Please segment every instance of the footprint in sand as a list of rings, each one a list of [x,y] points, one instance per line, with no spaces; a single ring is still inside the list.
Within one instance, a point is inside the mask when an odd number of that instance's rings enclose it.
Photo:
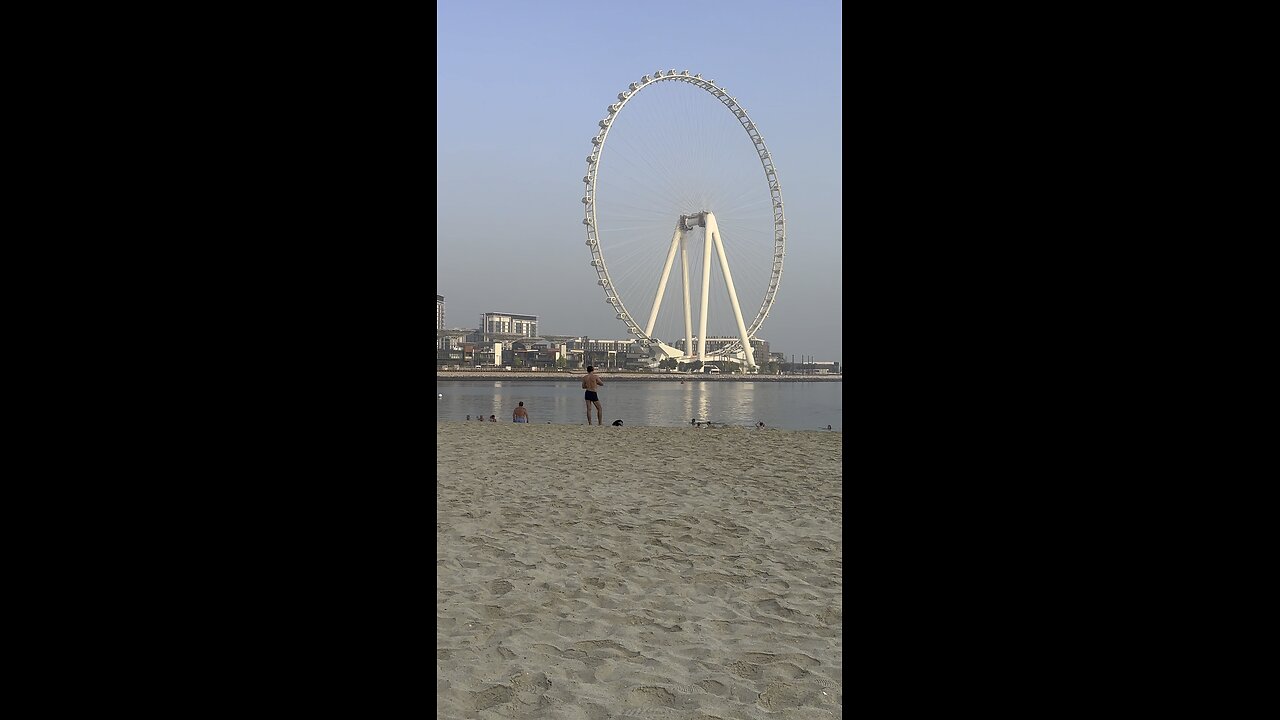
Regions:
[[[476,711],[482,710],[511,700],[515,693],[509,686],[497,685],[482,691],[471,693],[473,706]]]
[[[511,682],[514,689],[524,692],[533,692],[544,691],[550,689],[552,683],[543,672],[520,672],[511,676]]]
[[[842,622],[842,609],[831,607],[825,609],[816,616],[818,620],[829,626],[840,625]]]
[[[779,662],[764,667],[762,675],[764,680],[792,681],[810,675],[807,671],[789,662]]]
[[[825,700],[819,688],[812,686],[779,682],[769,684],[765,691],[759,694],[757,698],[757,704],[772,712],[781,712],[789,708],[793,708],[809,705],[821,705]]]
[[[810,668],[821,664],[818,660],[807,655],[799,653],[776,654],[750,652],[742,654],[742,659],[747,662],[762,665],[786,661],[804,668]]]
[[[742,661],[736,661],[725,666],[728,671],[737,676],[746,679],[755,679],[759,678],[761,674],[761,666]]]
[[[775,600],[767,600],[756,603],[756,610],[766,617],[771,616],[794,622],[799,622],[800,618],[807,617],[802,613],[783,606]]]
[[[574,649],[600,657],[610,657],[631,658],[638,657],[641,653],[630,650],[616,642],[607,640],[593,640],[589,641],[574,642]]]
[[[724,684],[712,679],[704,679],[695,684],[708,693],[721,696],[727,695],[729,688]]]
[[[665,688],[654,686],[643,686],[630,689],[627,700],[628,704],[646,707],[660,706],[665,707],[673,707],[676,702],[676,696]]]

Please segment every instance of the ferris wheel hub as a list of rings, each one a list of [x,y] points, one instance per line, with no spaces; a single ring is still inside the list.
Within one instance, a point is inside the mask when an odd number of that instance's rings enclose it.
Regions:
[[[680,216],[680,222],[684,230],[688,231],[696,227],[706,227],[706,218],[710,211],[705,210],[697,213]]]

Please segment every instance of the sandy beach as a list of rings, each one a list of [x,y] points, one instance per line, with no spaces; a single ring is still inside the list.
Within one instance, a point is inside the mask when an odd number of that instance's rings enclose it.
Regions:
[[[818,720],[842,717],[842,436],[841,432],[518,424],[437,422],[437,718],[489,718],[723,720],[767,718]]]

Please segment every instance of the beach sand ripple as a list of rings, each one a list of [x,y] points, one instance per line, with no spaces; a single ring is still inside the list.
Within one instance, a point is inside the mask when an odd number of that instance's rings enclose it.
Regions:
[[[842,548],[841,433],[779,430],[663,428],[437,422],[437,718],[673,719],[837,718],[842,716]]]

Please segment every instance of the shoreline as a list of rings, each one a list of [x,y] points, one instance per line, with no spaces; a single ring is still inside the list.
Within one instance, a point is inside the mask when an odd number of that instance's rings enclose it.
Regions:
[[[580,423],[557,423],[547,420],[536,423],[512,423],[510,418],[492,423],[488,420],[483,421],[475,420],[435,420],[436,433],[443,428],[456,428],[458,424],[466,428],[482,427],[489,428],[498,427],[533,428],[519,432],[535,432],[541,428],[607,428],[619,433],[624,428],[631,433],[653,430],[682,433],[698,432],[729,433],[802,433],[837,434],[844,434],[845,430],[834,428],[777,428],[771,427],[757,428],[752,424],[721,423],[704,421],[695,428],[683,423],[676,425],[624,425],[618,428],[611,425],[604,425]]]
[[[760,375],[698,373],[694,374],[664,373],[610,372],[597,370],[595,374],[610,381],[671,381],[750,382],[842,382],[842,375]],[[563,381],[579,378],[586,373],[581,370],[560,372],[556,371],[501,371],[483,370],[479,371],[437,371],[437,380],[518,380]]]

